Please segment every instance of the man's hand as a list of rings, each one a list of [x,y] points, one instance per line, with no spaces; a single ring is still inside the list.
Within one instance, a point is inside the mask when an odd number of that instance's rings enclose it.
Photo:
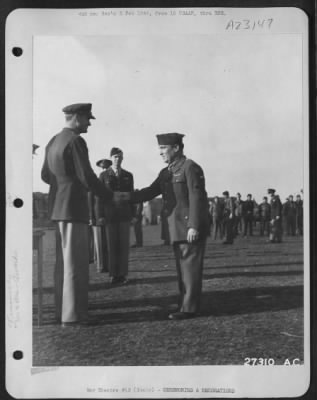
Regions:
[[[131,222],[134,226],[138,221],[136,217],[133,217],[131,221]]]
[[[118,203],[117,204],[125,201],[129,201],[131,197],[131,193],[129,192],[114,192],[113,199],[114,203]]]
[[[233,218],[233,214],[232,213],[229,215],[229,219],[232,219]]]
[[[199,234],[197,230],[193,228],[189,228],[188,232],[187,233],[187,240],[190,244],[191,243],[197,240],[199,235]]]
[[[94,226],[95,224],[95,220],[94,219],[90,219],[89,222],[89,226]]]

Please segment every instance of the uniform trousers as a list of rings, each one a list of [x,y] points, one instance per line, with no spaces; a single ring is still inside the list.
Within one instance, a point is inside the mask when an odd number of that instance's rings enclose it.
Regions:
[[[260,221],[260,235],[262,236],[266,233],[268,236],[270,232],[270,220],[269,220],[266,218],[261,218]]]
[[[225,216],[223,220],[223,232],[225,236],[225,241],[229,243],[233,243],[234,237],[234,231],[233,233],[234,225],[234,218],[230,218],[229,216]]]
[[[115,278],[127,276],[128,272],[129,251],[130,237],[130,221],[125,221],[121,222],[107,223],[106,226],[106,233],[108,249],[108,267],[110,276]]]
[[[215,240],[217,239],[217,235],[219,232],[219,236],[221,240],[223,236],[222,225],[222,217],[214,217],[213,220],[213,239]]]
[[[107,246],[105,230],[104,226],[92,226],[93,234],[94,238],[94,242],[96,257],[96,266],[97,272],[106,272],[108,271],[107,262]]]
[[[63,280],[62,289],[61,322],[71,322],[86,321],[88,312],[88,294],[89,272],[89,249],[88,224],[80,223],[62,221],[58,222],[63,256],[63,275]]]
[[[248,227],[249,229],[249,235],[252,236],[253,234],[253,217],[252,215],[250,216],[245,216],[244,219],[244,236],[246,236],[248,232]]]
[[[176,266],[178,279],[178,283],[180,295],[179,303],[180,311],[183,312],[195,313],[199,311],[200,302],[202,287],[202,282],[203,262],[205,250],[206,240],[201,240],[194,243],[173,242],[173,248],[176,260]]]
[[[276,220],[276,218],[273,223],[272,225],[271,223],[270,235],[269,237],[270,241],[275,242],[281,242],[282,240],[282,224],[281,219]]]
[[[143,246],[143,235],[142,222],[142,218],[136,221],[134,225],[134,229],[136,241],[136,245],[139,246]]]
[[[296,233],[299,235],[303,235],[303,216],[296,216]]]

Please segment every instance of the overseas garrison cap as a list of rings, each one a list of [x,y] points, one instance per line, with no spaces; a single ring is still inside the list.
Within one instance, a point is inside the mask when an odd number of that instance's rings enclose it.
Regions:
[[[229,196],[229,192],[228,191],[224,191],[223,194],[224,195]]]
[[[95,119],[95,118],[92,114],[91,110],[92,108],[92,104],[90,103],[75,103],[77,104],[72,104],[64,107],[62,110],[65,114],[85,114],[91,119]]]
[[[102,168],[106,168],[106,169],[110,167],[112,165],[112,161],[108,159],[100,159],[102,160],[98,160],[96,163],[97,166]]]
[[[267,190],[268,194],[274,194],[275,193],[275,189],[270,188]]]
[[[116,147],[113,147],[110,152],[110,157],[113,157],[111,156],[116,155],[120,153],[123,153],[121,149]]]
[[[182,144],[182,140],[185,135],[184,134],[174,133],[167,133],[163,134],[159,134],[155,136],[157,136],[158,144],[161,145],[169,145]]]

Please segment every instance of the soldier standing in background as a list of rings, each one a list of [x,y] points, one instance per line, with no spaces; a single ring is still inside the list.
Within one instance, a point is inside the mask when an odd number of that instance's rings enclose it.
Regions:
[[[224,200],[223,221],[223,232],[225,236],[225,240],[222,244],[233,244],[234,238],[234,203],[232,199],[229,195],[229,191],[225,191],[223,192]]]
[[[128,282],[127,276],[128,272],[130,241],[130,224],[135,212],[134,206],[125,201],[119,204],[112,203],[104,204],[98,201],[98,216],[101,222],[105,222],[108,251],[108,267],[111,280],[111,284],[124,284]],[[114,146],[109,154],[112,160],[112,166],[102,172],[99,178],[103,185],[110,190],[118,192],[130,192],[134,190],[134,182],[132,173],[122,168],[123,154],[122,150]]]
[[[296,205],[294,201],[293,202],[293,197],[291,194],[288,198],[287,206],[285,210],[286,226],[286,234],[289,236],[295,236],[296,230]]]
[[[133,202],[147,201],[162,194],[169,224],[171,238],[175,255],[180,295],[179,310],[169,315],[169,319],[176,320],[181,320],[194,317],[199,310],[202,285],[202,279],[203,263],[206,240],[209,231],[208,202],[203,171],[200,166],[193,161],[186,158],[183,152],[183,144],[182,139],[184,135],[175,133],[157,135],[161,156],[168,167],[161,170],[157,179],[148,187],[130,195]]]
[[[253,195],[249,194],[247,196],[247,200],[244,202],[243,207],[244,228],[244,237],[247,236],[248,230],[249,227],[249,235],[253,237],[253,223],[254,205],[254,201],[252,200],[252,196]]]
[[[259,205],[259,209],[260,227],[260,236],[266,235],[269,236],[270,230],[270,219],[271,207],[266,196],[263,197],[263,202]]]
[[[218,196],[215,196],[210,206],[210,211],[209,211],[212,218],[213,228],[213,239],[216,240],[217,238],[218,233],[220,238],[222,241],[223,235],[222,227],[223,223],[223,214],[224,206],[222,202],[220,201]]]
[[[276,242],[278,243],[282,242],[282,205],[279,196],[275,194],[275,189],[268,189],[268,194],[272,195],[271,196],[271,203],[270,201],[271,209],[271,224],[269,240],[272,243]]]
[[[242,233],[242,229],[243,211],[243,206],[244,202],[241,199],[241,194],[239,193],[237,193],[236,198],[234,202],[235,209],[234,228],[234,235],[236,236]]]
[[[296,234],[302,236],[303,234],[303,202],[300,195],[298,194],[296,197],[296,203],[295,201],[296,207]]]

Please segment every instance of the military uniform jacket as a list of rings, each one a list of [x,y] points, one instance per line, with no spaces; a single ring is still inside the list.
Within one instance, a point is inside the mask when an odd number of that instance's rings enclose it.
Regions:
[[[229,217],[231,213],[232,214],[234,215],[235,208],[233,200],[231,197],[227,197],[229,198],[224,198],[223,202],[224,206],[224,217]]]
[[[279,197],[277,196],[273,196],[270,203],[271,207],[271,219],[275,219],[277,216],[281,218],[282,216],[282,204]]]
[[[193,161],[183,156],[170,166],[161,170],[157,179],[148,187],[133,193],[131,198],[133,202],[148,201],[161,194],[163,197],[164,214],[168,216],[169,229],[172,242],[186,242],[188,229],[193,228],[197,230],[201,239],[205,238],[209,232],[209,224],[208,203],[207,194],[205,190],[205,181],[203,171],[200,166]]]
[[[254,208],[254,201],[252,200],[245,200],[243,206],[243,215],[246,216],[253,216]]]
[[[222,218],[223,216],[224,205],[221,201],[217,200],[219,201],[216,203],[213,201],[210,207],[210,212],[211,216],[215,219],[216,218]]]
[[[269,203],[261,203],[259,207],[259,214],[261,219],[264,220],[270,220],[271,207]]]
[[[121,222],[130,221],[133,217],[135,213],[135,208],[132,204],[127,202],[123,202],[119,204],[115,204],[112,202],[105,204],[102,200],[98,200],[97,205],[97,214],[99,218],[104,217],[107,224],[108,223]],[[114,171],[111,167],[101,173],[99,178],[103,185],[110,190],[114,191],[123,192],[132,192],[134,189],[134,182],[132,173],[121,168],[119,176],[116,176]]]
[[[299,217],[303,217],[303,202],[301,199],[300,201],[296,201],[295,203],[296,207],[296,216]]]
[[[49,213],[52,220],[85,223],[89,223],[88,194],[88,190],[108,201],[112,199],[113,193],[108,189],[103,187],[91,167],[88,155],[88,149],[85,140],[71,129],[65,127],[61,132],[53,137],[46,147],[45,158],[41,174],[42,180],[50,185],[49,196]]]
[[[235,216],[240,217],[242,216],[243,212],[243,206],[244,202],[241,200],[236,199],[234,202],[235,208]]]

